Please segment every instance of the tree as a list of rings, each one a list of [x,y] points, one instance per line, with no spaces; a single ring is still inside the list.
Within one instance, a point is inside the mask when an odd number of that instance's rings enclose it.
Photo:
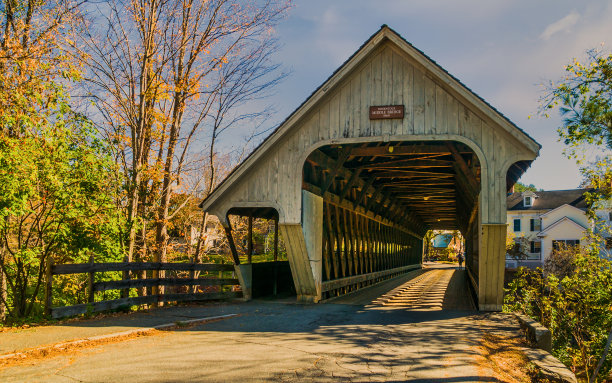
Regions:
[[[604,378],[612,367],[612,360],[608,357],[609,343],[609,332],[612,325],[612,291],[609,286],[612,282],[612,263],[608,260],[595,256],[576,247],[568,250],[574,252],[571,262],[572,272],[562,278],[552,273],[543,275],[541,270],[519,269],[517,276],[509,285],[504,300],[504,310],[508,312],[521,312],[535,319],[551,331],[554,355],[571,368],[579,378],[583,377],[590,382],[595,382],[599,373]],[[598,381],[607,381],[603,378]]]
[[[1,0],[0,5],[0,129],[3,133],[18,136],[28,130],[36,130],[40,125],[44,125],[56,107],[59,81],[73,79],[79,77],[78,64],[70,56],[66,50],[69,30],[80,17],[79,11],[82,1],[64,0],[42,0],[36,1],[14,0]]]
[[[506,254],[510,256],[512,259],[516,260],[519,265],[521,261],[527,259],[529,251],[529,239],[523,236],[517,236],[513,233],[507,233],[506,238]]]
[[[582,165],[583,185],[592,187],[593,191],[587,194],[587,201],[592,207],[612,198],[612,55],[593,50],[589,50],[585,64],[575,60],[565,67],[566,76],[557,84],[551,82],[541,104],[541,109],[546,117],[551,109],[558,108],[563,119],[557,132],[567,147],[565,154]],[[556,353],[567,362],[570,358],[573,364],[582,368],[589,382],[597,381],[599,372],[609,371],[611,364],[609,350],[612,337],[612,298],[610,294],[610,262],[600,257],[601,236],[591,231],[589,251],[582,255],[577,249],[575,259],[569,267],[563,267],[563,273],[568,274],[561,280],[553,274],[549,274],[545,282],[539,283],[544,296],[540,305],[550,311],[549,325],[562,330],[558,335],[553,334],[553,338],[568,342]],[[600,154],[594,160],[587,155],[593,152]],[[591,219],[597,219],[591,210]],[[533,288],[524,284],[527,290]]]
[[[19,147],[29,150],[26,142],[49,130],[50,126],[57,123],[58,128],[65,123],[64,118],[68,119],[64,95],[64,89],[68,82],[79,77],[78,65],[70,56],[66,49],[69,38],[69,32],[81,15],[79,11],[82,1],[64,0],[42,0],[36,1],[14,0],[0,1],[0,136],[3,146],[3,156]],[[1,173],[11,182],[2,184],[4,194],[0,200],[1,220],[0,225],[4,228],[11,227],[14,218],[12,208],[27,200],[27,189],[22,191],[5,189],[8,184],[15,186],[15,175],[10,175],[8,168],[1,168]],[[15,288],[7,278],[7,270],[14,266],[11,260],[11,244],[4,238],[0,243],[0,321],[5,316],[9,300],[14,299],[9,296],[9,290]],[[25,162],[22,167],[28,166]]]
[[[608,149],[612,151],[612,54],[605,55],[595,50],[589,50],[587,54],[587,61],[584,65],[576,59],[565,67],[567,75],[559,84],[551,83],[548,94],[544,97],[542,108],[546,110],[559,106],[561,114],[564,118],[563,124],[558,130],[560,136],[569,147],[579,146],[584,144],[603,145]]]
[[[73,111],[67,94],[71,84],[81,79],[79,62],[70,50],[72,30],[81,19],[80,9],[84,1],[50,0],[28,1],[9,0],[0,2],[0,274],[0,321],[6,312],[13,320],[40,313],[43,276],[45,263],[51,258],[57,263],[69,261],[83,261],[93,251],[99,260],[112,259],[120,254],[117,232],[122,225],[115,213],[116,188],[114,163],[108,155],[108,144],[100,139],[90,121],[84,116]]]
[[[46,262],[51,258],[56,263],[83,262],[94,253],[97,260],[121,260],[121,252],[118,239],[118,229],[121,225],[116,214],[114,201],[115,197],[111,177],[114,165],[107,153],[107,147],[95,137],[95,133],[86,119],[65,109],[64,103],[54,116],[54,121],[34,135],[15,137],[0,134],[0,234],[0,240],[3,244],[4,258],[2,270],[7,279],[7,297],[2,303],[7,307],[9,316],[16,318],[24,318],[36,313],[40,314],[42,286]]]
[[[602,155],[582,168],[584,184],[597,189],[599,195],[609,198],[612,191],[610,187],[612,183],[612,161],[610,154],[612,150],[612,54],[604,54],[600,51],[590,50],[587,54],[586,62],[582,63],[576,59],[565,67],[566,75],[562,80],[557,83],[551,82],[545,95],[541,101],[541,109],[546,117],[551,109],[558,108],[563,119],[563,123],[558,129],[559,136],[567,146],[566,155],[570,158],[576,159],[579,164],[584,163],[584,150],[598,149]]]
[[[244,126],[268,115],[266,109],[243,113],[236,110],[247,101],[260,98],[283,77],[269,60],[277,45],[270,32],[289,6],[286,1],[230,0],[201,0],[157,1],[108,1],[108,10],[98,14],[99,28],[84,26],[82,51],[86,56],[88,95],[94,101],[100,124],[117,146],[115,155],[123,170],[126,193],[125,209],[130,228],[126,240],[129,258],[136,254],[138,259],[146,259],[150,251],[148,241],[153,247],[153,259],[165,259],[168,240],[168,223],[179,210],[186,206],[198,191],[210,192],[217,181],[217,152],[214,147],[220,135],[241,121]],[[172,196],[177,190],[187,195],[182,204],[171,208]],[[203,161],[191,145],[195,141],[209,152]],[[195,178],[190,190],[185,190],[185,179]],[[154,229],[154,241],[149,240],[149,229]],[[202,169],[198,164],[206,165],[210,170]]]
[[[536,186],[532,184],[526,185],[519,182],[516,182],[514,186],[514,192],[521,193],[521,192],[530,191],[536,192],[537,190]]]

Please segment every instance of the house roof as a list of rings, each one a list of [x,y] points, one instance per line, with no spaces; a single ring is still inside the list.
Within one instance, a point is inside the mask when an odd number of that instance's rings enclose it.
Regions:
[[[541,237],[542,236],[546,236],[548,232],[563,222],[568,222],[573,225],[577,227],[578,229],[582,231],[587,230],[587,228],[575,221],[568,217],[562,217],[537,234],[537,236]]]
[[[579,209],[588,209],[584,194],[592,189],[579,189],[544,191],[538,191],[534,193],[537,197],[532,199],[532,206],[524,206],[523,193],[518,192],[507,195],[507,211],[533,210],[552,210],[566,204]]]
[[[565,208],[574,209],[580,211],[584,210],[577,207],[568,204],[564,204],[560,206],[545,213],[541,215],[541,217],[545,217],[555,212]]]
[[[482,111],[501,127],[537,150],[541,149],[541,145],[534,139],[481,97],[475,93],[420,50],[416,48],[395,31],[385,24],[374,34],[355,52],[295,110],[268,136],[246,157],[244,161],[232,170],[228,175],[201,203],[200,207],[205,209],[215,202],[241,174],[246,169],[250,167],[257,159],[261,153],[266,151],[296,123],[309,110],[318,102],[321,97],[356,65],[360,62],[363,56],[374,50],[378,45],[387,40],[404,45],[403,50],[412,56],[417,57],[423,62],[427,64],[432,71],[446,83],[458,90],[478,109]]]

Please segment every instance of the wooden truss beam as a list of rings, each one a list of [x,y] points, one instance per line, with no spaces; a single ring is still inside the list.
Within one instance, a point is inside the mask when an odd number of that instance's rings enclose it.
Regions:
[[[434,155],[445,154],[451,154],[448,148],[444,145],[411,145],[409,146],[393,146],[371,147],[354,148],[351,153],[351,157],[368,156],[396,156],[416,154],[430,154]],[[470,151],[461,151],[461,153],[473,153]]]
[[[308,160],[324,168],[335,168],[337,164],[335,160],[328,156],[320,150],[316,150],[309,156]],[[362,190],[366,189],[366,195],[373,195],[376,193],[376,189],[366,184],[368,183],[360,177],[354,183]],[[417,229],[417,231],[425,231],[425,229],[422,225],[422,220],[417,218],[408,211],[405,211],[406,217],[410,219],[412,223]],[[344,179],[351,180],[353,172],[343,167],[338,171],[338,175],[343,177]],[[390,206],[394,204],[399,204],[398,201],[392,198],[390,204]],[[366,207],[370,203],[366,199]],[[324,195],[322,193],[318,195]]]
[[[338,172],[342,169],[344,164],[348,158],[350,154],[352,149],[349,147],[345,147],[340,153],[339,157],[337,161],[335,161],[334,166],[329,168],[330,169],[330,173],[324,182],[321,189],[324,194],[332,184]]]
[[[421,240],[424,234],[425,233],[420,233],[414,230],[413,228],[398,224],[385,217],[378,215],[371,210],[367,210],[361,206],[354,208],[352,202],[345,200],[340,200],[340,197],[330,192],[327,192],[322,195],[321,190],[318,186],[307,183],[303,183],[303,188],[312,193],[323,197],[324,201],[343,209],[353,211],[374,221],[387,226],[393,227],[411,235]]]

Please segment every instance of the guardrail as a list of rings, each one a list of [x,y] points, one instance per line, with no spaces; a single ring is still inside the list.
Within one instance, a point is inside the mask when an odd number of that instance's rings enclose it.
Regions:
[[[161,302],[174,302],[216,300],[242,297],[242,291],[223,291],[223,286],[234,286],[240,284],[238,279],[220,277],[225,272],[234,272],[234,266],[230,264],[172,263],[150,262],[133,262],[95,263],[92,256],[89,263],[81,264],[66,264],[54,265],[52,261],[47,264],[46,271],[45,306],[45,313],[53,318],[57,318],[116,309],[145,304],[157,304]],[[87,274],[87,303],[61,307],[52,307],[53,275]],[[121,290],[120,298],[109,300],[95,301],[95,293],[109,290]],[[103,272],[122,272],[122,279],[109,281],[95,281],[95,274]],[[130,272],[136,271],[153,271],[157,277],[142,279],[130,279]],[[190,286],[189,293],[165,293],[161,286]],[[154,294],[130,297],[129,290],[133,288],[146,288],[150,287]],[[164,278],[165,271],[189,271],[188,277],[178,277]],[[196,286],[206,287],[211,286],[219,286],[218,292],[196,292]],[[211,276],[208,272],[220,272],[219,278]],[[201,277],[195,277],[198,272],[208,274]]]

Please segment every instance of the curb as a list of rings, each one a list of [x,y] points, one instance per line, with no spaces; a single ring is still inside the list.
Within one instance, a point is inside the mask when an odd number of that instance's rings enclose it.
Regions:
[[[231,318],[239,314],[227,314],[225,315],[193,319],[182,321],[178,321],[145,328],[140,328],[119,332],[101,335],[50,345],[37,347],[20,352],[0,355],[0,362],[12,359],[23,359],[34,353],[45,353],[45,351],[62,350],[73,346],[77,346],[85,343],[94,342],[98,342],[109,339],[127,337],[133,335],[142,335],[155,330],[169,330],[175,328],[181,328],[184,326],[201,324],[217,320]]]
[[[574,374],[561,362],[547,351],[541,349],[523,348],[522,351],[532,363],[536,365],[540,373],[540,377],[546,379],[551,382],[566,383],[577,383],[577,380]]]
[[[552,339],[551,332],[545,327],[540,324],[540,323],[533,320],[527,316],[519,313],[513,313],[518,320],[522,329],[526,332],[527,339],[536,347],[543,350],[548,352],[548,353],[552,352]]]
[[[551,354],[552,348],[552,341],[551,332],[544,326],[525,315],[517,313],[514,313],[515,318],[517,319],[525,337],[536,348],[522,348],[522,351],[525,355],[538,369],[540,373],[540,377],[552,382],[569,383],[576,383],[577,380],[574,374],[561,362]]]

